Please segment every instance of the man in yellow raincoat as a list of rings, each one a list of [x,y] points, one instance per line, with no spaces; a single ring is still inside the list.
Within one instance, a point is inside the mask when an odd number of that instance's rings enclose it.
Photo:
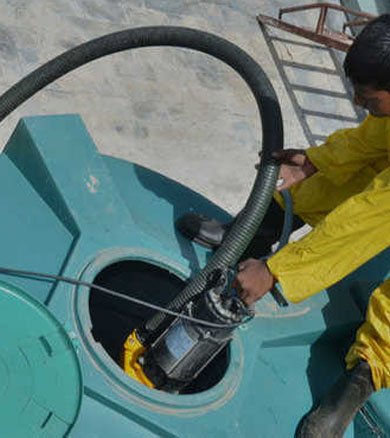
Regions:
[[[299,241],[287,245],[265,262],[258,259],[249,259],[239,263],[239,272],[234,282],[242,297],[249,306],[266,294],[278,280],[285,295],[291,302],[298,302],[336,283],[389,246],[390,240],[390,15],[383,15],[366,26],[348,51],[344,65],[345,73],[352,82],[355,92],[355,103],[367,109],[369,114],[360,126],[350,129],[342,129],[329,136],[322,146],[302,150],[287,150],[278,154],[281,164],[280,176],[283,181],[278,190],[289,188],[293,198],[294,214],[313,227],[312,231]],[[346,358],[348,372],[328,393],[317,408],[308,415],[299,426],[298,438],[330,438],[341,437],[358,410],[374,390],[390,387],[390,280],[385,280],[371,295],[365,322],[360,328]],[[202,244],[214,247],[219,244],[227,227],[212,219],[192,214],[179,225],[182,232]],[[261,255],[253,253],[257,243],[253,243],[250,253],[253,257]],[[279,193],[274,198],[281,204]],[[259,231],[258,241],[263,237]]]

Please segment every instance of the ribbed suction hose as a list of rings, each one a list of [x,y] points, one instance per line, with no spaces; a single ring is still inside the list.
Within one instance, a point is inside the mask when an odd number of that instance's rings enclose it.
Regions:
[[[182,27],[157,26],[131,29],[107,35],[80,45],[60,55],[34,71],[16,84],[0,97],[0,121],[38,91],[67,73],[91,61],[113,53],[135,48],[155,46],[173,46],[193,49],[210,55],[224,62],[234,69],[245,81],[251,89],[260,111],[263,135],[263,143],[261,165],[252,190],[243,212],[205,268],[197,274],[187,287],[168,305],[171,310],[180,310],[185,303],[203,291],[209,273],[218,268],[234,266],[252,239],[264,216],[272,197],[279,171],[278,165],[272,158],[272,153],[283,148],[283,129],[280,109],[276,95],[272,86],[261,67],[245,52],[235,45],[224,39],[206,32]],[[165,314],[157,313],[140,331],[144,337],[151,338],[165,320]]]

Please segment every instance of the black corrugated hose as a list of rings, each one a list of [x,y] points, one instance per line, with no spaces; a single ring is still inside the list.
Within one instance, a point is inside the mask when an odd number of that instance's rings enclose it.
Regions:
[[[130,49],[154,46],[171,46],[193,49],[210,55],[226,63],[242,77],[251,89],[257,103],[261,116],[263,139],[261,165],[249,198],[244,209],[219,248],[204,269],[197,274],[187,286],[168,306],[170,310],[179,311],[185,303],[203,291],[210,273],[217,269],[234,266],[252,239],[263,218],[271,200],[278,176],[279,166],[272,157],[272,153],[283,148],[283,128],[280,107],[274,89],[261,67],[245,52],[227,40],[209,33],[189,28],[165,26],[135,28],[110,34],[80,45],[62,54],[38,68],[16,84],[0,97],[0,121],[38,91],[67,73],[89,62],[107,55]],[[159,312],[144,325],[139,331],[143,341],[150,341],[166,319],[166,315]]]

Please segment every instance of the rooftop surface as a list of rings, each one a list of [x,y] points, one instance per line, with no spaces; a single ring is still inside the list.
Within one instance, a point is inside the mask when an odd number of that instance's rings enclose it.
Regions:
[[[258,161],[258,153],[261,148],[261,126],[255,102],[246,84],[226,65],[208,56],[184,49],[148,48],[117,54],[94,62],[71,73],[44,89],[19,108],[3,122],[0,128],[0,145],[4,145],[20,117],[43,114],[80,113],[102,153],[129,160],[162,173],[198,191],[233,214],[244,205],[255,176],[254,164]],[[192,1],[128,0],[8,0],[0,4],[0,89],[4,91],[34,69],[62,52],[91,39],[116,31],[140,26],[161,25],[186,26],[212,32],[233,42],[249,53],[267,73],[279,97],[284,118],[285,148],[301,148],[320,143],[335,129],[356,124],[364,116],[352,105],[340,66],[344,54],[272,28],[261,29],[255,17],[260,13],[276,17],[279,9],[294,4],[291,0]],[[300,25],[314,26],[317,11],[290,15],[288,19]],[[345,18],[338,13],[329,15],[329,26],[339,27]]]

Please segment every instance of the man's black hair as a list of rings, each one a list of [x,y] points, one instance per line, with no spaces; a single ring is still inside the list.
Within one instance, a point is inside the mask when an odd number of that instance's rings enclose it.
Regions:
[[[368,24],[356,38],[348,52],[344,62],[344,69],[347,77],[349,77],[354,84],[369,85],[378,90],[385,90],[390,91],[390,14],[384,14],[375,19]]]

